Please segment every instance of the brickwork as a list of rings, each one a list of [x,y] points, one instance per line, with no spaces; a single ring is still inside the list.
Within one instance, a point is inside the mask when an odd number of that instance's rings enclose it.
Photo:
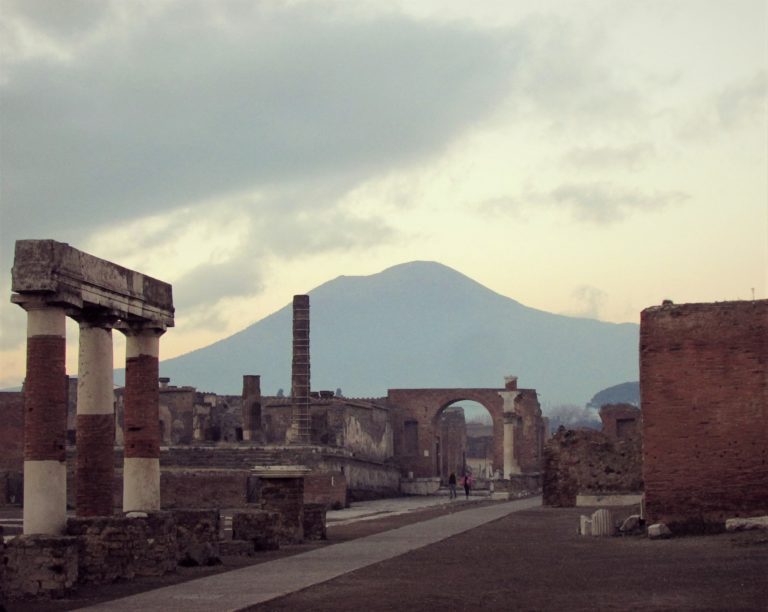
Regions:
[[[602,431],[612,439],[616,439],[630,437],[641,431],[642,423],[641,412],[639,408],[630,404],[605,404],[600,408],[599,412],[602,423]]]
[[[468,444],[466,423],[463,411],[449,409],[443,412],[439,422],[440,452],[438,459],[439,463],[439,475],[444,483],[448,482],[449,477],[452,472],[458,477],[463,473]]]
[[[25,421],[24,460],[46,460],[65,461],[65,453],[67,418],[67,397],[68,383],[65,370],[65,338],[58,336],[34,336],[27,339],[27,375],[24,393]]]
[[[6,471],[19,472],[23,469],[24,451],[24,413],[23,394],[19,392],[0,392],[0,419],[2,423],[0,430],[0,472]],[[0,503],[3,497],[0,493]]]
[[[161,475],[161,505],[164,509],[177,508],[221,508],[242,507],[247,504],[247,482],[250,470],[226,470],[208,469],[206,470],[162,470]]]
[[[276,513],[278,517],[275,528],[280,543],[298,543],[304,539],[303,528],[303,508],[304,504],[303,497],[303,478],[270,478],[258,478],[256,496],[263,510]]]
[[[639,433],[629,438],[615,440],[601,432],[589,429],[571,430],[561,429],[546,442],[544,455],[543,500],[545,505],[560,507],[575,507],[577,495],[616,494],[635,493],[643,489],[642,472],[642,445]]]
[[[124,410],[124,447],[125,457],[138,458],[156,458],[160,457],[159,444],[160,438],[158,412],[159,395],[158,380],[159,369],[157,357],[149,355],[140,355],[126,359]]]
[[[640,376],[643,422],[646,511],[650,521],[663,521],[678,531],[707,529],[709,525],[721,525],[726,517],[768,514],[768,324],[768,300],[707,304],[664,305],[643,310],[641,317],[640,344]]]
[[[339,508],[348,506],[347,497],[347,482],[345,474],[340,471],[333,472],[313,472],[304,476],[304,495],[303,499],[305,504],[321,504],[327,508]]]
[[[77,461],[76,476],[77,481],[76,504],[78,516],[107,516],[112,514],[114,505],[113,496],[114,470],[114,414],[79,414],[77,418],[77,445],[79,460]],[[88,452],[87,456],[82,456],[85,448]]]

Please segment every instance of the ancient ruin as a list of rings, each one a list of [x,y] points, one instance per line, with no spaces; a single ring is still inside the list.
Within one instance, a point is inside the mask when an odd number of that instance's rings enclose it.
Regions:
[[[675,532],[720,528],[727,518],[768,515],[768,300],[676,305],[670,302],[643,310],[641,315],[640,372],[643,418],[645,501],[649,521],[663,521]]]
[[[112,512],[112,484],[114,477],[114,417],[112,345],[112,329],[119,329],[127,336],[125,422],[124,509],[129,510],[157,510],[160,506],[160,485],[158,421],[158,338],[174,323],[171,285],[90,255],[53,240],[18,240],[12,274],[12,301],[27,311],[27,371],[25,384],[24,467],[24,534],[62,534],[66,520],[67,379],[65,369],[65,318],[69,316],[78,321],[80,328],[77,416],[77,469],[80,485],[76,508],[78,516],[106,515]]]

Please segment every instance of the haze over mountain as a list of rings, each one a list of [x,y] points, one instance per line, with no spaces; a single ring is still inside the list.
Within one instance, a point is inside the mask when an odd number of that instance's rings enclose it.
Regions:
[[[537,389],[543,406],[565,403],[585,404],[599,389],[638,377],[638,324],[616,324],[553,314],[530,308],[487,288],[455,270],[438,263],[419,261],[398,265],[371,276],[341,276],[310,291],[312,390],[341,388],[346,397],[384,396],[388,388],[433,387],[502,387],[504,375],[516,374],[522,387]],[[172,384],[195,386],[200,390],[239,395],[244,374],[260,374],[263,394],[290,389],[292,337],[292,309],[290,304],[228,338],[160,364],[161,375],[171,377]]]

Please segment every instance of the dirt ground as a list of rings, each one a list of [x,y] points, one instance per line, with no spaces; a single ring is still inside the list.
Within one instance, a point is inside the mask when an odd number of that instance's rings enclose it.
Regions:
[[[612,538],[587,538],[577,535],[578,517],[590,510],[539,508],[517,513],[446,540],[250,609],[258,611],[310,610],[314,611],[477,610],[768,610],[768,535],[765,531],[653,541],[640,537]],[[39,603],[21,602],[7,606],[8,611],[51,612],[77,608],[174,583],[269,560],[390,529],[461,509],[455,505],[330,528],[328,542],[294,546],[248,558],[224,558],[225,565],[212,568],[180,568],[179,574],[83,589],[70,598]]]
[[[311,610],[318,612],[416,610],[715,610],[768,610],[768,536],[764,531],[651,541],[644,537],[592,538],[577,535],[578,516],[586,509],[540,508],[513,514],[463,534],[277,600],[249,608],[255,611]]]

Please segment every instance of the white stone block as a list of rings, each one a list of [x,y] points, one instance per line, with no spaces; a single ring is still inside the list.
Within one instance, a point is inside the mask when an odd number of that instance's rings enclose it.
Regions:
[[[651,539],[656,539],[669,538],[672,534],[668,527],[663,523],[657,523],[649,526],[648,529],[648,537]]]

